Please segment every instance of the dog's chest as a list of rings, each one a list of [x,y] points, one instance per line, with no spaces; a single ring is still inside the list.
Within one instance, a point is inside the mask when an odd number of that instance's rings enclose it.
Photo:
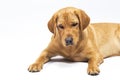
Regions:
[[[87,59],[84,54],[84,53],[77,51],[64,51],[60,53],[62,56],[72,61],[87,61]]]

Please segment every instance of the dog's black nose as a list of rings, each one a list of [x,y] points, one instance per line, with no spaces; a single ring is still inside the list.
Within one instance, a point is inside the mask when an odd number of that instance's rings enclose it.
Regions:
[[[67,37],[65,40],[67,46],[70,45],[74,44],[73,43],[73,38],[71,37]]]

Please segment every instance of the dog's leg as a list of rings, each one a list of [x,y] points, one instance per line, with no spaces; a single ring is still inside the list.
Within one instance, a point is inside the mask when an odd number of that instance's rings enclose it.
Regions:
[[[99,65],[103,62],[103,57],[100,55],[95,53],[93,57],[91,57],[88,61],[88,70],[87,71],[89,75],[98,75],[100,71],[99,69]],[[96,54],[96,55],[95,56],[95,54]]]
[[[46,50],[44,50],[35,62],[34,64],[33,62],[33,64],[29,66],[28,71],[31,72],[38,72],[42,69],[44,62],[45,64],[48,60],[49,61],[50,58],[56,55],[56,54],[50,52]]]

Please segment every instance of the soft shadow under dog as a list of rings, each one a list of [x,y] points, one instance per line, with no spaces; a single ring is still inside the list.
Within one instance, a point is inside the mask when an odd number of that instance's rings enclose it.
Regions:
[[[64,58],[54,58],[50,59],[47,63],[50,62],[58,62],[71,63],[77,63],[74,61],[72,61],[68,59]],[[82,63],[87,63],[89,61],[82,61]]]

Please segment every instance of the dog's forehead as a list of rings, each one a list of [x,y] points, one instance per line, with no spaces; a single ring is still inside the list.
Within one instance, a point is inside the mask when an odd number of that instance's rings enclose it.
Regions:
[[[62,10],[58,12],[58,19],[59,21],[63,21],[76,22],[78,21],[78,19],[74,11],[75,10],[68,9],[64,9],[66,10]]]
[[[64,17],[69,16],[75,15],[74,14],[75,10],[73,9],[62,9],[58,11],[58,16]]]

